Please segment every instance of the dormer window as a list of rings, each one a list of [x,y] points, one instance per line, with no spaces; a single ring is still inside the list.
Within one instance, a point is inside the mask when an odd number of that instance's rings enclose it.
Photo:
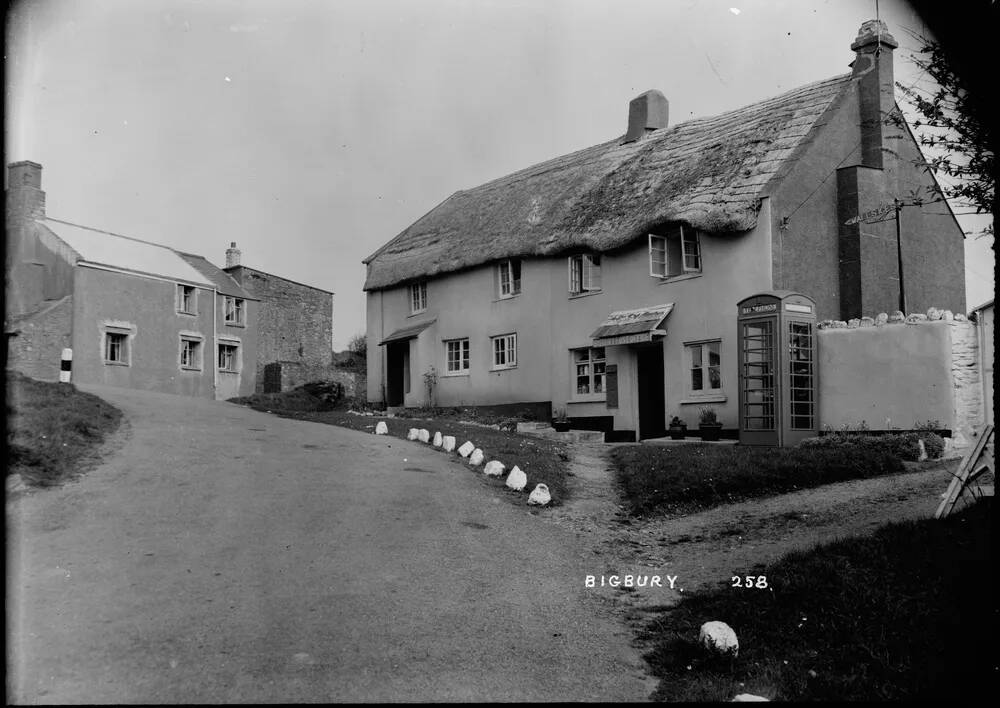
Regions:
[[[660,234],[649,234],[649,271],[651,276],[665,279],[687,274],[700,273],[702,269],[699,235],[696,230],[680,225],[665,230]]]
[[[414,283],[410,285],[410,300],[411,314],[417,314],[426,311],[427,307],[427,285],[425,281],[418,283]]]
[[[521,261],[517,259],[508,259],[499,262],[497,265],[497,274],[498,296],[501,299],[511,298],[521,293]]]
[[[601,254],[579,254],[569,257],[568,261],[569,277],[569,292],[572,296],[601,290]]]

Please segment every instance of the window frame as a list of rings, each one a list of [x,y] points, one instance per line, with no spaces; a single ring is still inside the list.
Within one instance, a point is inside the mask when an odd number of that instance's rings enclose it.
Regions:
[[[246,299],[227,295],[224,298],[224,316],[223,321],[225,325],[244,327],[245,321]],[[236,319],[230,319],[230,303],[232,303],[232,312],[236,314]]]
[[[445,364],[443,376],[462,376],[469,375],[471,368],[471,346],[469,337],[444,340],[445,350]],[[464,362],[464,368],[451,369],[452,359],[452,345],[458,345],[458,355],[457,360],[460,367]]]
[[[660,233],[648,233],[649,276],[665,281],[686,276],[698,275],[703,272],[703,261],[700,243],[700,231],[677,223]],[[653,258],[658,252],[662,254],[662,261]],[[654,243],[659,244],[662,248],[654,249]]]
[[[692,398],[714,398],[724,395],[723,366],[723,338],[717,338],[688,342],[684,342],[684,361],[687,372],[686,379],[686,388],[688,395]],[[716,344],[718,361],[717,365],[712,365],[710,359],[711,351],[709,347]],[[694,385],[694,374],[696,370],[700,372],[702,387],[697,389]],[[717,387],[711,387],[712,380],[711,370],[716,369]],[[700,363],[699,367],[694,366],[694,354],[696,347],[699,354]]]
[[[517,350],[517,332],[491,336],[490,341],[491,371],[498,371],[516,368],[518,363]],[[498,363],[498,355],[501,351],[498,347],[502,343],[502,352],[505,363]]]
[[[571,297],[581,296],[602,291],[602,259],[600,253],[588,252],[570,255],[567,259],[568,271],[568,292]]]
[[[607,352],[605,347],[578,347],[569,349],[570,357],[570,383],[571,387],[570,396],[571,400],[580,401],[599,401],[606,400],[607,390]],[[579,372],[581,366],[587,367],[588,389],[585,393],[578,390],[581,376]],[[587,360],[582,360],[577,358],[580,352],[587,352]],[[599,375],[601,382],[601,391],[596,391],[596,380]],[[603,356],[597,357],[593,354],[599,350]],[[598,373],[596,369],[599,364],[603,369]]]
[[[177,314],[192,315],[197,315],[197,288],[194,286],[178,283],[177,288],[177,295],[176,310]],[[185,307],[185,300],[188,300],[190,307]],[[190,298],[186,297],[190,294]]]
[[[231,373],[238,374],[242,372],[241,349],[241,343],[236,341],[220,339],[217,343],[217,353],[216,360],[217,370],[221,373]],[[234,368],[224,368],[222,360],[223,348],[234,350],[232,358]]]
[[[104,365],[123,366],[131,366],[131,348],[130,344],[131,332],[117,329],[105,329],[103,332],[102,343],[102,356]],[[117,350],[119,358],[111,358],[110,356],[112,341],[118,342],[119,345]]]
[[[191,371],[202,371],[204,357],[202,348],[204,341],[202,337],[192,335],[180,334],[179,365],[182,370]],[[185,364],[184,358],[185,350],[185,344],[194,344],[194,349],[192,356],[194,363],[189,363]]]
[[[511,299],[521,294],[522,272],[522,264],[521,259],[514,259],[511,258],[502,260],[497,263],[496,275],[497,281],[497,299]],[[509,292],[504,292],[504,274],[505,266],[508,273],[508,282]]]
[[[426,312],[427,308],[427,281],[418,281],[410,284],[408,289],[410,310],[410,314],[414,315]],[[422,305],[419,307],[414,307],[418,304]]]

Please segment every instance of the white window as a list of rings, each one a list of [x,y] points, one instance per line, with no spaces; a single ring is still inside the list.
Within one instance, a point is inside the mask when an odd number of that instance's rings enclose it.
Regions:
[[[226,324],[235,325],[244,325],[245,300],[241,298],[226,296],[224,303],[224,309],[225,315],[224,320]]]
[[[180,364],[181,368],[188,369],[201,370],[202,367],[201,340],[197,338],[181,335]]]
[[[689,391],[694,394],[704,394],[721,391],[721,340],[717,340],[685,345],[690,374],[689,383]]]
[[[181,313],[192,314],[196,314],[195,293],[195,288],[192,286],[182,285],[178,285],[177,292],[177,311]]]
[[[416,314],[427,310],[427,285],[425,281],[418,283],[414,283],[410,285],[410,300],[411,314]]]
[[[575,384],[575,395],[605,394],[605,373],[606,369],[605,348],[601,348],[585,348],[572,350],[573,364],[573,380]]]
[[[465,373],[469,371],[470,349],[469,339],[463,339],[446,341],[446,372],[450,374]]]
[[[497,266],[498,297],[502,299],[513,297],[521,292],[521,260],[513,259],[501,261]]]
[[[680,225],[665,230],[663,234],[649,234],[649,270],[651,277],[668,278],[690,273],[698,273],[702,271],[699,236],[697,231]]]
[[[568,261],[569,277],[569,292],[574,295],[601,290],[601,254],[579,254],[569,257]]]
[[[128,347],[128,334],[123,332],[106,331],[104,334],[104,359],[105,363],[114,364],[129,365],[130,361]]]
[[[239,344],[220,343],[218,349],[218,367],[220,371],[225,372],[238,373],[240,364],[239,359]]]
[[[491,337],[491,341],[493,356],[493,361],[492,368],[497,369],[514,368],[517,364],[517,334],[507,334]]]

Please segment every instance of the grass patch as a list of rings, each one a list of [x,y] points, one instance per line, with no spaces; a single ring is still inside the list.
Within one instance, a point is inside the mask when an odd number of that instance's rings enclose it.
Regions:
[[[555,506],[567,498],[568,455],[566,445],[561,442],[537,438],[484,426],[459,422],[451,415],[437,421],[424,418],[369,416],[357,415],[342,409],[332,410],[295,410],[262,405],[260,399],[243,403],[257,409],[284,417],[333,425],[372,433],[378,421],[386,422],[390,436],[405,439],[410,428],[427,428],[433,436],[434,431],[455,436],[458,445],[470,440],[484,452],[486,461],[497,459],[504,463],[508,471],[516,465],[527,475],[528,483],[524,493],[509,492],[525,498],[538,482],[546,484],[552,497],[551,505]],[[504,479],[487,478],[480,473],[484,480],[505,490]],[[231,399],[239,404],[239,399]]]
[[[646,657],[661,683],[653,698],[665,701],[726,701],[743,692],[783,701],[828,700],[853,701],[933,700],[949,703],[962,695],[984,695],[995,679],[994,656],[989,646],[997,630],[991,576],[992,499],[987,498],[951,518],[890,524],[869,537],[845,539],[807,551],[791,553],[765,570],[769,588],[764,590],[725,587],[689,597],[647,624],[645,634],[655,647]],[[709,660],[696,644],[702,622],[722,620],[734,628],[741,645],[736,660]]]
[[[121,423],[121,411],[96,396],[79,391],[73,384],[41,382],[15,372],[7,371],[8,452],[7,474],[19,473],[25,483],[34,486],[52,486],[70,478],[78,471],[82,459],[95,450]]]
[[[907,471],[902,461],[889,450],[878,447],[855,448],[848,455],[843,448],[808,447],[786,448],[762,448],[739,446],[693,445],[659,447],[641,445],[619,447],[612,450],[611,455],[627,506],[633,515],[663,514],[668,515],[690,513],[720,505],[848,480],[901,473]]]

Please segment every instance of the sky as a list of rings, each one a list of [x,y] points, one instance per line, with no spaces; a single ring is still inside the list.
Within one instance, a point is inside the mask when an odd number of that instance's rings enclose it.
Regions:
[[[48,216],[199,253],[221,267],[228,243],[236,241],[245,265],[334,292],[334,348],[339,350],[365,328],[364,258],[457,190],[469,188],[539,162],[619,136],[625,131],[628,100],[649,89],[660,89],[670,101],[670,123],[717,114],[847,71],[854,54],[849,48],[862,22],[875,16],[875,0],[21,0],[7,17],[6,161],[31,160],[42,164]],[[895,78],[908,84],[921,78],[909,58],[928,30],[904,1],[880,0],[879,13],[901,46],[895,53]],[[966,240],[967,306],[993,298],[993,258],[988,237]],[[980,231],[990,219],[961,216],[965,231]]]

